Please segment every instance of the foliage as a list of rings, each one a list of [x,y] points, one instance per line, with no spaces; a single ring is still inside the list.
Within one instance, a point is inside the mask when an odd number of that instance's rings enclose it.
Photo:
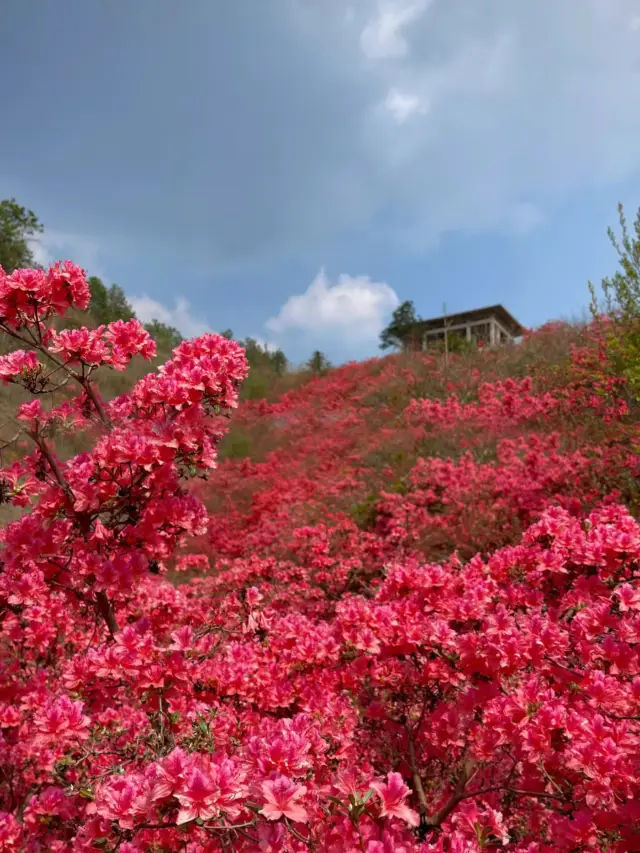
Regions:
[[[247,360],[252,369],[265,370],[280,376],[286,370],[287,364],[287,360],[281,349],[275,349],[269,348],[250,337],[239,341],[239,342],[244,349]]]
[[[288,365],[287,359],[283,351],[278,347],[271,355],[271,364],[276,375],[281,376],[286,372]]]
[[[630,395],[640,401],[640,208],[633,224],[633,232],[630,233],[622,204],[618,204],[618,209],[621,234],[621,238],[617,239],[611,227],[608,232],[612,244],[618,256],[620,268],[613,276],[603,279],[602,288],[607,321],[603,329],[603,335],[607,345],[615,372],[627,381]],[[597,318],[601,314],[595,289],[590,282],[592,298],[592,314]]]
[[[250,370],[249,376],[241,390],[241,400],[258,400],[265,399],[276,384],[279,377],[284,376],[288,370],[288,361],[282,349],[271,348],[253,338],[249,337],[237,342],[243,347]],[[233,332],[229,329],[221,334],[228,339],[233,339]]]
[[[307,369],[313,373],[321,376],[326,374],[331,368],[331,364],[325,354],[318,350],[315,350],[306,364]]]
[[[412,301],[408,300],[400,304],[394,311],[390,323],[380,334],[380,349],[402,348],[406,342],[408,336],[413,328],[420,320],[416,313],[414,305]]]
[[[183,337],[177,329],[161,322],[157,320],[154,320],[149,323],[145,324],[145,328],[154,339],[160,349],[166,352],[171,351],[183,341]]]
[[[13,272],[16,268],[32,266],[34,261],[30,241],[43,230],[41,223],[33,212],[18,204],[14,198],[0,201],[0,266],[8,272]]]
[[[242,459],[250,456],[252,447],[250,435],[243,431],[235,430],[232,428],[221,444],[220,451],[221,458],[228,459]]]
[[[90,305],[91,313],[97,324],[108,324],[120,320],[128,321],[135,318],[135,312],[129,303],[123,290],[118,285],[112,284],[108,289],[99,278],[94,276],[88,279],[91,294]]]
[[[243,452],[230,455],[205,482],[248,365],[240,345],[220,335],[180,343],[169,362],[108,404],[92,382],[98,365],[122,371],[136,354],[151,358],[155,343],[135,319],[94,329],[52,330],[47,322],[72,306],[84,311],[90,292],[81,270],[68,263],[43,271],[22,270],[0,278],[0,324],[26,348],[0,357],[0,377],[34,396],[16,412],[16,426],[34,448],[0,473],[3,500],[24,506],[25,514],[2,531],[0,586],[0,849],[9,853],[145,853],[239,851],[250,853],[477,853],[498,848],[515,853],[629,853],[640,845],[640,526],[626,508],[639,473],[638,430],[594,328],[531,335],[514,351],[452,356],[445,372],[439,357],[413,354],[335,369],[270,401],[244,402],[234,415],[235,435],[247,437]],[[53,432],[81,429],[94,440],[89,451],[64,463],[52,451]],[[52,382],[74,385],[78,396],[48,411],[40,404]],[[169,583],[168,570],[185,582]]]

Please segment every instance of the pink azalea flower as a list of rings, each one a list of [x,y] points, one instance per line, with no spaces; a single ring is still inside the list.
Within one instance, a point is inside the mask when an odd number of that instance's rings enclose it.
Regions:
[[[224,756],[210,761],[206,757],[201,760],[186,773],[185,780],[175,794],[181,806],[177,819],[178,824],[186,823],[199,817],[206,821],[223,811],[230,817],[236,816],[239,811],[238,801],[245,795],[244,773],[234,761]],[[179,753],[173,763],[173,773],[177,771],[182,760]]]
[[[304,823],[308,822],[309,818],[308,814],[304,807],[297,802],[306,792],[306,787],[297,784],[287,777],[283,776],[279,776],[263,782],[261,786],[266,802],[260,812],[269,820],[277,820],[284,816],[295,822]]]
[[[389,772],[386,782],[378,780],[372,782],[371,786],[380,797],[382,804],[380,813],[382,817],[396,817],[415,827],[419,824],[419,815],[407,805],[406,801],[411,792],[410,788],[405,784],[401,775],[396,772]]]
[[[176,820],[178,825],[200,818],[204,820],[208,820],[218,813],[217,798],[217,787],[211,777],[198,768],[194,768],[189,774],[181,791],[175,794],[181,807]]]
[[[83,714],[84,706],[83,701],[73,701],[67,695],[63,695],[58,698],[50,701],[36,712],[34,719],[35,726],[37,733],[36,742],[55,742],[65,741],[75,737],[82,740],[89,736],[89,718]]]
[[[618,597],[620,602],[620,609],[622,612],[626,612],[630,610],[640,610],[640,589],[635,589],[630,583],[624,583],[615,590],[615,593]]]
[[[141,819],[147,814],[150,803],[150,790],[148,782],[139,774],[129,776],[114,776],[107,780],[99,790],[94,803],[90,803],[87,809],[87,814],[96,814],[112,821],[118,821],[121,827],[127,829],[133,828],[136,819]]]

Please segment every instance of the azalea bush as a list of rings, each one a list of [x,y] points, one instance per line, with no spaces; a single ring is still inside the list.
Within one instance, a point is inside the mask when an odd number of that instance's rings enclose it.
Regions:
[[[419,364],[394,358],[339,369],[270,403],[247,403],[234,415],[240,429],[265,441],[261,460],[229,458],[216,468],[216,451],[248,370],[243,350],[225,337],[211,334],[179,345],[168,362],[111,403],[101,400],[95,381],[97,370],[124,370],[134,358],[154,356],[154,343],[136,321],[55,332],[51,320],[88,303],[85,273],[67,261],[46,271],[22,270],[0,277],[0,327],[21,345],[0,359],[0,377],[34,397],[17,410],[7,438],[20,448],[19,460],[0,470],[0,495],[22,512],[0,535],[0,852],[99,851],[126,853],[264,851],[476,853],[497,848],[524,853],[631,853],[640,846],[640,528],[631,511],[637,467],[637,428],[625,407],[618,380],[592,368],[605,356],[588,336],[562,362],[563,381],[482,375],[426,356]],[[66,430],[85,433],[92,449],[66,462],[56,455],[56,441]],[[76,394],[57,407],[46,403],[62,384]]]

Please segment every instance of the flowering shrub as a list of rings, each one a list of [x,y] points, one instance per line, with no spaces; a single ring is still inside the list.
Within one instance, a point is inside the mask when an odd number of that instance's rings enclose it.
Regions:
[[[565,386],[538,390],[531,379],[453,382],[446,375],[440,398],[370,402],[395,375],[411,388],[416,377],[390,359],[376,375],[354,366],[315,382],[275,404],[247,405],[238,420],[262,426],[275,417],[287,443],[262,461],[224,461],[210,483],[193,487],[216,463],[216,446],[247,369],[241,348],[221,336],[209,335],[177,346],[170,361],[113,402],[103,403],[92,377],[100,365],[122,370],[133,356],[152,356],[153,344],[136,322],[56,334],[47,323],[70,306],[87,306],[83,271],[68,264],[0,277],[0,326],[22,342],[23,349],[0,358],[0,378],[21,385],[35,397],[17,411],[16,422],[34,450],[0,472],[2,497],[25,511],[2,531],[0,596],[0,851],[141,853],[238,851],[326,851],[330,853],[470,853],[499,848],[520,853],[632,853],[640,843],[640,525],[620,502],[624,477],[636,474],[635,433],[611,386],[595,402],[577,366]],[[63,429],[86,430],[93,448],[66,463],[55,456],[55,436]],[[369,456],[404,447],[408,469],[395,488],[380,488],[394,472],[388,459],[377,473]],[[62,381],[77,386],[76,398],[48,410],[39,399]],[[435,438],[464,448],[455,460],[408,453],[406,448],[432,448]],[[377,487],[369,524],[355,523],[348,503]],[[170,568],[178,572],[176,586],[164,576]]]

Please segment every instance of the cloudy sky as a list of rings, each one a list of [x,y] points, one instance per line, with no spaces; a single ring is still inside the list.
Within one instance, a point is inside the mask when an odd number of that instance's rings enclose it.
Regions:
[[[621,199],[632,215],[640,204],[640,2],[634,0],[190,0],[3,0],[0,64],[3,122],[0,138],[0,197],[14,196],[35,211],[46,226],[41,257],[72,257],[93,273],[122,285],[142,318],[172,322],[186,334],[225,328],[280,344],[295,361],[319,346],[338,361],[377,353],[377,333],[399,301],[410,298],[423,316],[502,302],[525,326],[580,315],[588,300],[587,280],[613,271],[616,262],[605,235]]]

